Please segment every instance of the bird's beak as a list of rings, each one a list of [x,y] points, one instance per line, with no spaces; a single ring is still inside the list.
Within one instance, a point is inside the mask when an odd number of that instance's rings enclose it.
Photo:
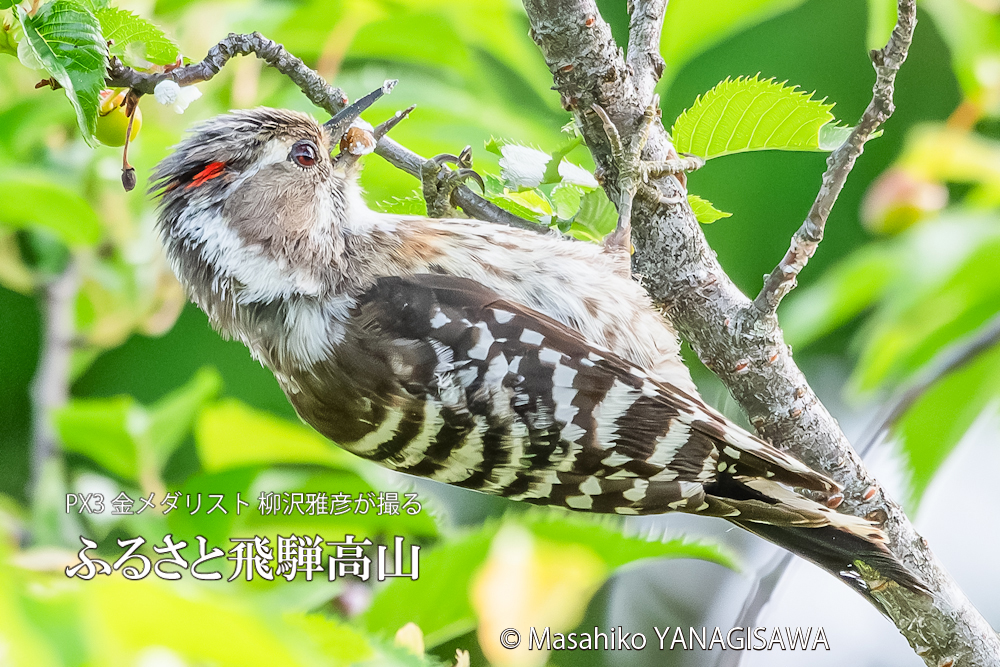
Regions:
[[[323,125],[330,132],[330,149],[333,150],[339,143],[344,134],[361,113],[371,106],[374,102],[384,95],[390,92],[398,81],[393,79],[385,81],[381,88],[375,90],[346,107]]]

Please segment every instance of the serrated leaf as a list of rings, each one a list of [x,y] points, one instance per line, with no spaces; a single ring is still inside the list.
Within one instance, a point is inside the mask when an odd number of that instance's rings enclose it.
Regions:
[[[697,99],[693,105],[679,116],[671,131],[678,151],[694,154],[706,159],[748,151],[773,149],[811,151],[829,150],[826,146],[840,136],[844,128],[826,132],[820,137],[824,127],[836,120],[830,112],[834,105],[812,99],[813,95],[771,79],[765,80],[756,75],[750,78],[727,79]]]
[[[529,188],[535,188],[545,182],[546,168],[552,157],[541,150],[513,143],[507,143],[500,147],[502,157],[499,162],[502,177],[507,187],[512,189]]]
[[[70,246],[92,245],[100,239],[101,233],[100,219],[86,200],[67,188],[31,178],[12,177],[0,179],[0,223],[16,228],[36,226],[45,228],[58,236],[60,240]]]
[[[178,47],[159,27],[131,12],[114,7],[106,7],[95,12],[105,38],[113,42],[109,49],[110,54],[120,56],[129,66],[142,66],[141,60],[160,65],[174,64],[179,54]],[[136,55],[141,56],[137,61]]]
[[[582,136],[575,136],[570,138],[562,144],[550,154],[550,159],[546,167],[542,183],[559,183],[563,178],[560,173],[564,157],[582,143]]]
[[[426,205],[422,196],[418,191],[414,191],[411,195],[404,197],[394,197],[377,203],[377,207],[381,212],[399,215],[419,215],[421,216],[426,214]]]
[[[109,4],[109,0],[75,0],[76,3],[85,7],[93,13],[95,13],[100,10],[107,7]]]
[[[88,144],[94,145],[99,103],[99,93],[104,86],[107,64],[107,47],[97,19],[92,12],[83,6],[69,0],[56,0],[40,7],[33,17],[19,6],[19,13],[24,35],[33,53],[63,88],[75,111],[81,132]]]
[[[731,213],[721,211],[715,208],[712,203],[696,195],[688,194],[687,199],[699,223],[704,224],[710,224],[720,219],[724,218],[731,217]]]
[[[504,139],[492,137],[484,143],[485,149],[489,152],[502,157],[502,147],[511,142]]]

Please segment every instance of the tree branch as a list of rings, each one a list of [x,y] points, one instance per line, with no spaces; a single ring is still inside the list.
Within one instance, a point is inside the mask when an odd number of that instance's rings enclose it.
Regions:
[[[1000,665],[1000,640],[942,567],[896,503],[885,496],[853,450],[834,419],[819,401],[792,359],[773,310],[761,310],[736,287],[718,263],[683,195],[683,186],[673,175],[651,180],[650,192],[639,191],[633,207],[633,268],[707,366],[727,385],[761,436],[836,479],[846,488],[842,510],[880,522],[893,552],[933,590],[930,599],[893,586],[873,592],[899,630],[928,665]],[[575,112],[585,139],[599,167],[605,170],[605,187],[612,201],[618,201],[619,186],[601,121],[590,109],[599,104],[618,128],[635,128],[647,103],[637,86],[593,0],[525,0],[532,36],[542,51],[565,106]],[[676,154],[665,131],[658,123],[651,129],[643,159],[654,161],[668,160]],[[913,17],[913,0],[900,0],[902,22],[893,35],[909,31],[908,19]]]
[[[879,50],[870,51],[870,55],[877,74],[873,90],[873,97],[858,123],[845,142],[827,158],[828,167],[822,178],[822,184],[815,200],[804,222],[792,237],[790,248],[781,261],[766,279],[763,287],[755,300],[756,307],[763,312],[774,312],[785,295],[794,288],[797,276],[815,252],[822,238],[829,215],[857,159],[862,153],[866,142],[894,112],[893,98],[895,77],[906,58],[916,24],[916,7],[914,2],[900,2],[897,23],[886,46]]]
[[[248,34],[232,33],[210,49],[202,61],[173,69],[168,72],[139,72],[128,67],[116,58],[112,58],[109,64],[106,82],[109,87],[129,88],[139,94],[152,94],[157,84],[165,80],[171,80],[183,86],[205,82],[217,75],[230,59],[238,55],[254,55],[285,75],[300,88],[311,102],[333,116],[347,105],[349,99],[340,88],[332,87],[316,72],[286,50],[282,45],[256,32]],[[545,232],[547,228],[522,219],[498,207],[462,185],[454,193],[455,202],[469,214],[479,219]],[[427,160],[388,137],[384,137],[378,142],[375,152],[395,166],[419,179],[422,166]]]
[[[248,55],[252,53],[285,75],[301,89],[309,100],[333,116],[345,106],[349,100],[341,89],[332,87],[300,59],[287,52],[283,46],[255,32],[250,34],[232,33],[210,49],[202,61],[173,69],[169,72],[149,73],[138,72],[126,66],[116,58],[112,58],[109,64],[106,82],[109,87],[129,88],[140,94],[152,94],[157,84],[165,80],[173,80],[182,87],[208,81],[218,74],[228,61],[237,55]]]
[[[629,5],[630,21],[629,38],[626,64],[631,68],[634,85],[640,100],[650,100],[665,68],[665,63],[660,53],[662,27],[668,0],[630,0]]]

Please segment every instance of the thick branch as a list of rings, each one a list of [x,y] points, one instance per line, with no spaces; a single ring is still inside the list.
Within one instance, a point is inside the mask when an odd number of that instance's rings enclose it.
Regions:
[[[797,276],[813,255],[824,234],[825,225],[832,209],[857,159],[862,153],[866,142],[894,112],[893,96],[895,77],[906,58],[916,24],[916,7],[913,1],[899,2],[899,16],[897,24],[886,46],[879,50],[873,50],[870,55],[877,74],[873,90],[873,97],[858,123],[845,142],[830,155],[827,161],[828,167],[822,178],[822,185],[805,221],[793,236],[789,250],[777,266],[766,279],[763,287],[755,300],[755,305],[763,312],[774,312],[785,295],[794,288]]]
[[[928,665],[1000,665],[1000,640],[947,574],[909,522],[900,507],[885,496],[857,457],[834,419],[817,398],[793,360],[773,312],[762,312],[736,287],[722,269],[682,195],[685,191],[676,178],[668,176],[650,181],[660,194],[655,198],[640,191],[633,208],[633,268],[707,366],[720,376],[763,437],[790,451],[811,466],[830,475],[846,487],[842,510],[881,521],[893,553],[934,590],[931,600],[894,586],[875,593],[900,631]],[[614,202],[619,190],[601,120],[589,110],[595,103],[603,108],[618,128],[635,128],[646,105],[593,0],[525,0],[534,39],[540,46],[565,105],[574,110],[587,143],[598,165],[605,170],[605,186]],[[668,160],[675,152],[666,134],[658,124],[650,133],[644,154],[645,160]],[[903,18],[912,16],[913,0],[901,0]]]

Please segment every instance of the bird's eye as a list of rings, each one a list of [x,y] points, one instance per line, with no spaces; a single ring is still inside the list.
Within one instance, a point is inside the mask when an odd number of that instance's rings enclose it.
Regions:
[[[303,167],[311,167],[315,165],[318,157],[318,152],[315,145],[310,141],[300,141],[293,145],[291,152],[291,158],[299,165]]]

